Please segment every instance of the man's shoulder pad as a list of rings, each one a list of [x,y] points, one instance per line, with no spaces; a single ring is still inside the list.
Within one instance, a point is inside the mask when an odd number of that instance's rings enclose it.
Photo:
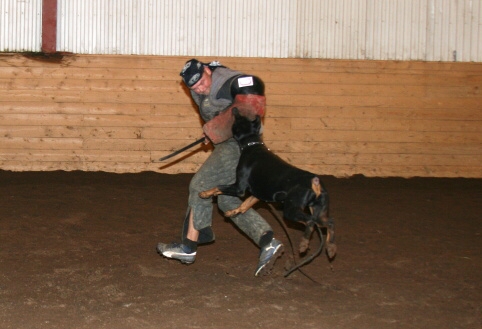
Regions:
[[[255,76],[251,75],[242,75],[235,78],[231,85],[231,93],[233,96],[240,94],[252,94],[264,96],[264,85],[263,81],[259,78]]]

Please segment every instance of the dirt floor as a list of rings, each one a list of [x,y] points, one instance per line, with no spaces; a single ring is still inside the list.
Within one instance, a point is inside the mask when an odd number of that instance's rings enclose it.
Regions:
[[[213,224],[217,238],[215,243],[200,247],[195,264],[187,265],[160,257],[154,248],[159,241],[170,242],[178,239],[186,204],[187,188],[191,175],[85,173],[81,172],[16,173],[0,171],[0,328],[351,328],[481,328],[482,281],[482,180],[458,179],[380,179],[357,177],[346,179],[323,177],[331,196],[331,216],[335,218],[338,250],[337,258],[331,264],[324,253],[302,269],[305,274],[295,272],[286,278],[282,275],[292,256],[287,237],[268,206],[261,204],[258,211],[272,224],[278,238],[286,244],[286,252],[277,263],[271,276],[259,278],[253,276],[259,250],[227,220],[216,211]],[[289,227],[288,233],[296,246],[303,231],[298,227]],[[311,243],[312,251],[320,244],[315,235]]]

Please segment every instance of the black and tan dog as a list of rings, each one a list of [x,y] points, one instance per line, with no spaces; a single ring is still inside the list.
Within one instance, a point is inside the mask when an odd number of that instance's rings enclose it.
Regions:
[[[304,253],[307,249],[314,225],[327,228],[327,238],[326,249],[329,257],[333,258],[336,253],[336,246],[334,242],[334,221],[328,217],[328,194],[319,177],[314,174],[295,167],[284,161],[269,150],[263,143],[260,134],[261,120],[258,115],[253,122],[240,115],[236,108],[232,111],[235,119],[232,129],[234,137],[239,144],[241,150],[241,154],[236,171],[236,182],[231,185],[221,185],[200,193],[200,198],[207,198],[222,194],[243,197],[249,192],[249,196],[238,208],[225,212],[226,217],[231,217],[245,212],[259,200],[267,202],[278,202],[283,204],[283,215],[287,220],[304,223],[306,227],[305,233],[300,244],[299,252]]]

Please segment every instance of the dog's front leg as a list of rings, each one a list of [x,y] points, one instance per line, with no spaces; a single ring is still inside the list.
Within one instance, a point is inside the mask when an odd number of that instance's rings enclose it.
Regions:
[[[260,200],[253,196],[251,196],[247,198],[238,208],[225,212],[225,216],[228,217],[232,217],[236,215],[241,213],[242,214],[246,212],[248,210],[255,204]]]
[[[199,193],[199,197],[206,199],[210,197],[219,195],[223,194],[225,195],[243,197],[245,193],[245,189],[240,189],[237,183],[229,185],[221,185]]]
[[[222,194],[222,190],[221,192],[218,187],[215,187],[208,190],[200,192],[199,195],[200,198],[206,199],[210,197],[215,196]]]

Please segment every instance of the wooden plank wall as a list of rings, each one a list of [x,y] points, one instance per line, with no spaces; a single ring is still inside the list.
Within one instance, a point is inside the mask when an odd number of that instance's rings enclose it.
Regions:
[[[229,67],[260,76],[266,83],[268,105],[264,136],[266,144],[276,153],[294,165],[318,173],[341,177],[362,174],[366,176],[433,177],[482,177],[482,63],[461,63],[243,58],[215,58]],[[201,135],[201,121],[178,74],[187,57],[100,55],[31,56],[19,54],[0,54],[0,170],[20,171],[80,170],[116,172],[120,173],[150,171],[169,173],[194,173],[210,153],[208,147],[173,163],[156,163],[152,161],[193,141]]]

